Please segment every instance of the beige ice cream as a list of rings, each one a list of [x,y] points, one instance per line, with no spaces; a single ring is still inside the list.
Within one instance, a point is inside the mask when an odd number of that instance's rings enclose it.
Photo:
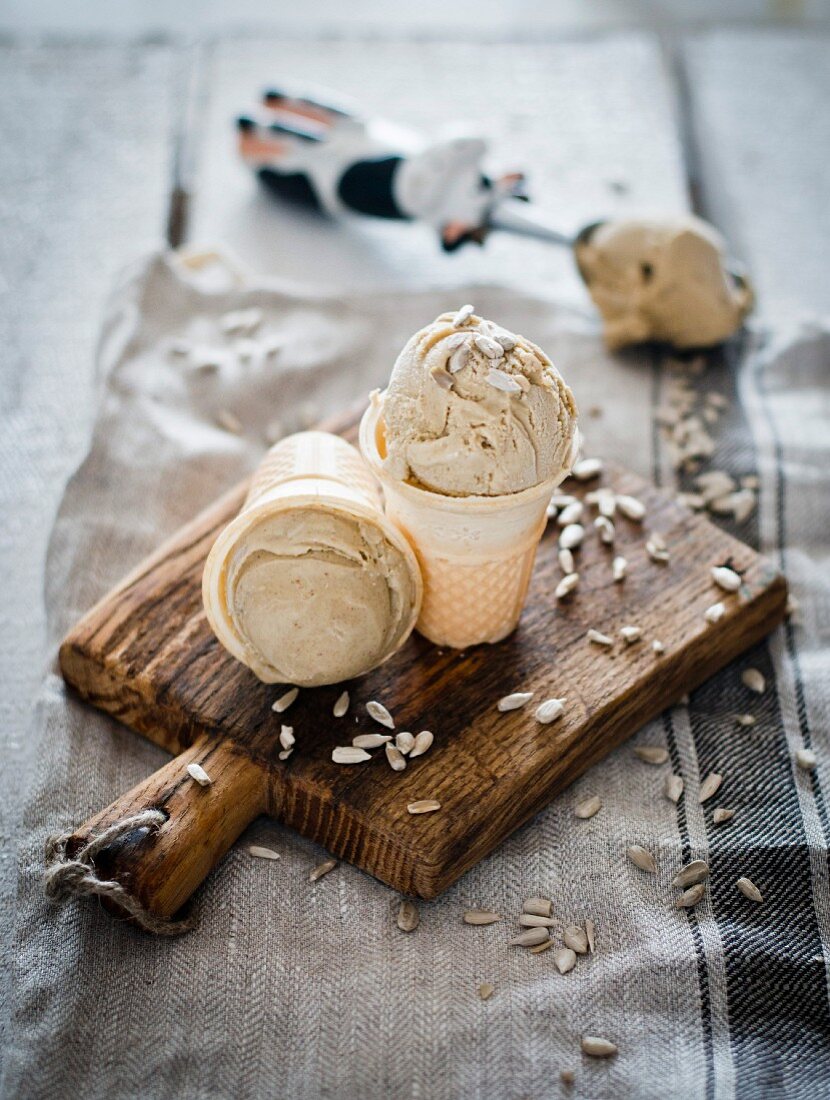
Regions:
[[[747,282],[727,268],[724,242],[715,229],[700,219],[687,216],[670,219],[613,221],[601,223],[582,234],[575,247],[576,260],[589,291],[602,316],[606,343],[612,349],[651,340],[669,343],[679,349],[711,346],[726,340],[741,324],[753,306],[753,293]]]
[[[577,413],[573,395],[544,352],[528,340],[474,314],[464,319],[446,312],[411,338],[396,361],[384,401],[386,455],[383,468],[390,476],[448,496],[513,494],[563,476],[572,463]]]

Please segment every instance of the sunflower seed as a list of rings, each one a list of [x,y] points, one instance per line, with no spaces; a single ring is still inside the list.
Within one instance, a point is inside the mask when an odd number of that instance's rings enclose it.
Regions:
[[[333,716],[337,718],[343,717],[347,713],[350,702],[349,691],[343,691],[336,701],[333,708]]]
[[[557,520],[559,526],[564,527],[568,525],[579,521],[584,511],[584,507],[581,501],[577,500],[563,508],[559,513]]]
[[[554,940],[550,938],[539,944],[537,944],[529,948],[529,953],[536,955],[544,952],[550,949],[554,944]]]
[[[352,745],[357,748],[366,750],[380,747],[391,741],[391,736],[378,734],[362,734],[358,735],[352,739]]]
[[[627,570],[627,561],[623,556],[618,556],[613,559],[612,566],[612,576],[614,583],[622,582],[625,578]]]
[[[801,748],[796,751],[795,756],[797,764],[800,768],[806,771],[812,771],[817,768],[818,760],[815,752],[809,749]]]
[[[459,373],[467,364],[469,360],[470,352],[469,344],[465,343],[459,347],[449,356],[446,367],[449,374],[453,375]]]
[[[479,985],[477,992],[479,997],[482,1001],[486,1001],[490,999],[495,991],[495,988],[493,984],[485,982]]]
[[[407,805],[407,810],[409,814],[416,815],[430,813],[440,810],[441,804],[439,801],[426,799],[427,800],[418,800]]]
[[[509,941],[509,945],[514,946],[527,947],[531,947],[542,944],[550,938],[547,929],[542,927],[537,927],[524,930],[515,937]]]
[[[660,765],[666,763],[669,756],[667,748],[659,746],[636,746],[634,751],[638,758],[646,763],[654,765]]]
[[[632,625],[622,626],[619,632],[621,636],[627,644],[632,644],[638,641],[642,635],[642,628]]]
[[[585,930],[579,926],[575,925],[570,925],[565,928],[563,935],[563,939],[565,946],[569,948],[577,954],[586,954],[588,951],[588,939]]]
[[[280,854],[272,849],[263,846],[255,845],[248,846],[248,854],[255,858],[260,858],[268,860],[277,860],[281,858]]]
[[[572,550],[563,548],[558,550],[558,560],[560,568],[565,575],[575,572],[575,564]]]
[[[430,378],[443,390],[448,391],[452,389],[453,383],[453,378],[443,365],[435,365],[430,370]]]
[[[295,739],[293,727],[282,725],[279,737],[279,741],[283,749],[288,750],[292,748],[295,744]]]
[[[698,883],[686,890],[675,899],[675,907],[680,908],[690,908],[695,906],[703,898],[705,891],[705,885],[702,883]]]
[[[766,686],[766,682],[762,673],[754,668],[749,668],[744,670],[741,676],[742,683],[753,692],[760,694],[764,693]]]
[[[610,1057],[618,1054],[618,1047],[612,1042],[604,1038],[592,1036],[583,1036],[581,1042],[582,1051],[586,1054],[593,1057]]]
[[[434,739],[433,733],[427,730],[423,730],[416,735],[413,746],[409,753],[409,758],[413,759],[427,752],[433,743]]]
[[[211,785],[212,781],[209,775],[201,765],[195,762],[192,762],[187,765],[187,772],[192,779],[198,784],[205,787]]]
[[[575,816],[580,819],[585,820],[589,819],[595,815],[602,807],[601,799],[597,796],[591,796],[577,804],[574,810]]]
[[[482,334],[475,335],[473,342],[476,348],[487,358],[493,360],[498,360],[504,357],[505,351],[503,347],[494,340]],[[509,381],[511,386],[518,388],[510,375],[501,371],[497,371],[504,379]],[[495,385],[492,378],[488,377],[488,381]],[[491,375],[492,373],[495,368],[491,368]]]
[[[713,824],[719,824],[724,823],[732,819],[735,815],[735,811],[727,808],[719,807],[713,811]]]
[[[613,646],[613,639],[606,635],[592,628],[590,628],[587,633],[586,638],[592,643],[607,647]]]
[[[523,904],[523,912],[527,914],[550,917],[552,910],[552,902],[546,898],[527,898]]]
[[[652,650],[655,654],[659,656],[665,654],[665,646],[663,642],[658,639],[653,639],[651,646]]]
[[[296,699],[299,693],[299,688],[295,687],[288,690],[273,703],[271,709],[277,713],[282,713],[290,707]]]
[[[742,523],[746,521],[756,508],[756,495],[752,490],[746,489],[742,489],[731,495],[732,512],[737,523]]]
[[[568,1086],[574,1083],[575,1079],[575,1075],[573,1071],[569,1069],[564,1069],[560,1071],[560,1080],[563,1084]]]
[[[511,333],[496,333],[493,338],[502,346],[505,351],[513,350],[516,346],[517,342],[516,338]]]
[[[684,782],[682,778],[674,774],[671,774],[666,777],[664,788],[665,797],[677,805],[683,792]]]
[[[656,874],[657,868],[656,862],[653,854],[643,847],[639,845],[633,845],[627,848],[627,855],[631,862],[640,869],[649,873]]]
[[[385,752],[388,763],[393,770],[397,772],[403,771],[406,767],[406,758],[394,744],[388,743],[385,746]]]
[[[407,731],[401,731],[395,738],[395,746],[403,755],[407,755],[414,746],[415,739],[412,733]]]
[[[585,922],[585,929],[589,953],[594,954],[596,945],[595,940],[595,922],[589,918]]]
[[[535,711],[535,717],[537,721],[543,724],[548,724],[561,717],[564,711],[564,699],[551,698],[543,702]]]
[[[278,759],[281,761],[285,761],[290,758],[293,752],[293,747],[280,751],[278,754]]]
[[[594,527],[598,530],[600,541],[605,545],[612,545],[615,537],[615,530],[613,522],[605,516],[600,515],[594,519]]]
[[[723,776],[717,773],[713,772],[708,774],[700,786],[698,800],[701,805],[714,795],[719,789],[723,781]]]
[[[576,589],[579,583],[579,572],[572,572],[561,579],[556,586],[554,593],[556,600],[563,599]]]
[[[502,392],[509,393],[518,393],[523,392],[522,388],[515,379],[505,372],[497,368],[490,368],[487,380],[490,385]]]
[[[739,714],[735,715],[735,720],[738,725],[744,727],[752,727],[758,722],[754,715],[746,713],[747,714]]]
[[[554,953],[554,963],[559,973],[564,975],[573,969],[577,961],[575,952],[570,947],[560,947]]]
[[[232,434],[241,435],[243,431],[243,425],[237,416],[229,410],[223,409],[216,414],[215,421],[219,427]]]
[[[669,556],[667,546],[662,536],[656,532],[652,532],[649,536],[646,543],[646,550],[648,555],[652,561],[663,564],[669,562]]]
[[[688,492],[682,492],[677,494],[676,499],[679,504],[694,511],[699,511],[705,507],[704,497],[701,494]]]
[[[468,337],[466,333],[454,333],[447,337],[444,343],[447,349],[454,350],[467,343]]]
[[[597,458],[585,458],[576,462],[571,471],[571,476],[580,481],[587,481],[599,476],[602,472],[603,468],[603,464],[601,460]]]
[[[619,495],[615,498],[617,507],[624,516],[632,521],[639,522],[644,519],[646,512],[646,507],[640,500],[632,496],[626,495]]]
[[[609,490],[600,490],[597,494],[597,506],[601,517],[609,520],[614,516],[616,508],[616,496]]]
[[[526,913],[522,913],[519,917],[519,923],[521,927],[531,928],[532,927],[554,927],[557,923],[553,917]]]
[[[704,618],[709,624],[714,624],[720,621],[726,613],[726,606],[721,602],[717,602],[707,608],[704,614]]]
[[[501,915],[492,911],[482,910],[466,910],[463,915],[463,922],[469,925],[480,926],[489,925],[498,922],[502,919]]]
[[[366,709],[370,717],[382,725],[390,729],[394,729],[394,721],[388,709],[381,703],[373,700],[366,703]]]
[[[714,582],[717,586],[730,593],[737,592],[741,586],[742,580],[741,576],[731,568],[724,566],[716,566],[711,569],[711,576]]]
[[[474,306],[471,304],[465,304],[456,313],[451,322],[452,327],[457,328],[464,326],[474,313]]]
[[[695,484],[703,496],[705,503],[734,491],[736,483],[732,477],[723,471],[719,470],[710,470],[695,477]]]
[[[671,886],[685,889],[686,888],[704,882],[709,876],[710,870],[708,864],[702,860],[694,860],[682,868],[675,876],[672,880]]]
[[[518,692],[506,696],[499,700],[497,704],[498,711],[502,712],[506,712],[518,709],[526,705],[533,696],[533,692],[528,692],[524,693]]]
[[[414,931],[418,926],[420,922],[420,915],[417,907],[414,902],[407,900],[403,900],[400,905],[397,916],[396,921],[397,926],[400,930],[408,933]]]
[[[582,525],[578,523],[573,523],[564,527],[561,532],[559,538],[559,549],[565,549],[572,550],[578,547],[582,543],[584,536],[584,529]]]
[[[333,762],[341,764],[356,764],[365,762],[372,759],[369,753],[358,747],[350,746],[338,746],[333,749],[331,758]]]
[[[737,889],[747,898],[757,903],[763,902],[763,898],[761,892],[749,878],[745,877],[740,877],[736,882]]]
[[[314,883],[338,866],[337,860],[329,859],[316,866],[309,874],[308,879],[308,883]]]

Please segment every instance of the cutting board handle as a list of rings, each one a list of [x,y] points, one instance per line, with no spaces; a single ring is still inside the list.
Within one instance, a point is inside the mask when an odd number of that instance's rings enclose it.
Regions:
[[[61,857],[47,872],[47,892],[57,898],[71,894],[98,894],[108,908],[134,917],[135,921],[152,932],[186,931],[190,924],[186,921],[170,922],[243,831],[268,805],[266,770],[260,763],[224,744],[204,737],[61,841]],[[186,770],[190,763],[200,764],[212,782],[201,786]],[[100,846],[101,835],[110,830],[111,840]]]

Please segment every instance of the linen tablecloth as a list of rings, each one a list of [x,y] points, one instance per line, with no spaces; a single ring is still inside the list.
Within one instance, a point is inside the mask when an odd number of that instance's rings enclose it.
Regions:
[[[280,861],[255,860],[239,843],[196,895],[201,927],[178,940],[156,939],[117,921],[90,901],[50,907],[42,888],[44,839],[79,823],[163,763],[163,752],[69,696],[54,669],[43,684],[32,727],[37,765],[28,791],[20,862],[12,1023],[3,1089],[5,1097],[177,1098],[537,1098],[563,1095],[560,1070],[574,1070],[572,1095],[587,1097],[826,1097],[830,1080],[828,982],[828,812],[826,797],[830,649],[828,332],[816,324],[788,332],[746,334],[690,378],[695,392],[720,392],[729,406],[714,429],[718,445],[709,465],[760,480],[758,511],[734,531],[784,567],[801,607],[786,625],[598,765],[438,900],[420,904],[421,927],[407,935],[394,925],[399,897],[346,863],[312,886],[306,877],[324,851],[272,821],[257,821],[243,840],[278,848]],[[88,455],[66,490],[51,540],[46,583],[50,644],[159,542],[254,467],[269,435],[303,426],[383,384],[398,349],[413,330],[463,301],[543,345],[566,375],[582,408],[587,449],[667,484],[674,475],[654,414],[685,370],[650,351],[609,357],[591,318],[547,301],[493,288],[469,288],[462,296],[432,292],[330,297],[272,285],[206,291],[161,254],[134,266],[114,292],[99,348],[100,409]],[[557,917],[597,925],[597,951],[560,976],[549,953],[537,956],[506,946],[524,897],[551,896]],[[229,360],[214,374],[195,372],[168,350],[172,339],[215,347],[225,310],[259,306],[278,351],[264,360]],[[675,910],[670,878],[693,857],[707,858],[713,871],[704,901],[693,910]],[[678,806],[662,796],[665,772],[636,759],[633,744],[664,744],[686,790]],[[726,777],[718,802],[736,810],[733,821],[717,827],[696,798],[701,779],[712,770]],[[606,1036],[620,1047],[614,1060],[591,1060],[579,1054],[581,1034]],[[656,880],[635,870],[624,855],[632,842],[653,850],[660,866]],[[499,925],[473,929],[460,921],[465,907],[491,907],[506,917]],[[590,822],[575,819],[573,806],[594,793],[604,807]],[[740,680],[748,666],[763,672],[768,690],[753,696]],[[765,901],[757,906],[735,890],[741,874],[758,884]],[[818,751],[818,771],[799,770],[793,755],[802,746]],[[243,425],[238,436],[219,426],[229,412]],[[751,729],[735,724],[738,711],[758,717]],[[496,986],[486,1003],[476,993],[482,981]]]

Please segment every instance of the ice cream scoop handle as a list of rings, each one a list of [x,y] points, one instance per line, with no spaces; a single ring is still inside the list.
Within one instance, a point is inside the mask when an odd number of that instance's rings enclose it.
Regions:
[[[555,226],[549,216],[535,208],[532,204],[512,198],[498,203],[490,213],[488,224],[489,228],[505,231],[524,236],[529,236],[572,249],[575,239]]]
[[[195,890],[252,821],[267,808],[268,798],[266,772],[261,764],[224,743],[205,737],[194,742],[191,746],[76,830],[64,843],[64,863],[76,862],[75,873],[91,887],[67,893],[97,893],[108,907],[138,918],[136,922],[153,931],[162,931],[161,925],[179,912]],[[187,771],[190,763],[202,769],[202,784]],[[90,865],[90,877],[77,870],[77,861]],[[106,889],[94,889],[96,878]],[[114,838],[101,847],[97,841]],[[148,922],[139,918],[144,913],[149,915]]]

